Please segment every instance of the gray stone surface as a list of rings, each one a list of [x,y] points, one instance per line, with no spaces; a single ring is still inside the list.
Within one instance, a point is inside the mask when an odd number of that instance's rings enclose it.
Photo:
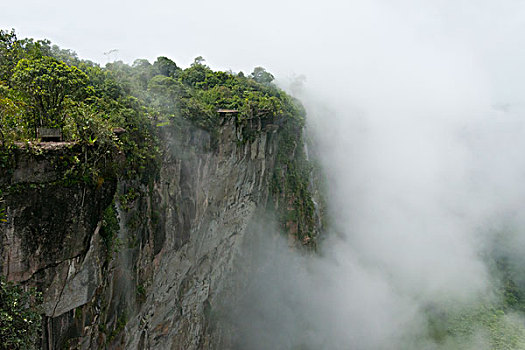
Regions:
[[[44,293],[45,324],[43,348],[121,349],[211,349],[226,343],[227,332],[214,324],[221,297],[231,289],[235,261],[249,232],[248,228],[258,210],[266,207],[269,197],[269,185],[275,162],[278,133],[278,127],[261,130],[261,125],[254,125],[258,132],[253,142],[242,142],[242,132],[233,119],[226,119],[216,135],[188,126],[178,129],[165,129],[162,135],[163,157],[159,175],[154,182],[147,185],[136,182],[119,182],[115,197],[121,227],[113,251],[107,252],[100,236],[102,212],[110,203],[115,193],[115,183],[98,188],[80,184],[65,188],[50,183],[62,175],[49,157],[23,156],[10,176],[1,176],[1,183],[17,184],[27,181],[43,186],[25,186],[22,192],[7,198],[9,222],[1,227],[1,270],[11,280],[39,287]],[[133,200],[122,201],[132,188],[140,192]],[[52,150],[59,156],[63,150]]]
[[[169,146],[164,158],[159,185],[154,188],[160,199],[159,207],[166,207],[165,243],[154,259],[156,267],[146,300],[135,317],[130,320],[125,329],[125,349],[207,349],[213,345],[215,334],[209,327],[210,315],[216,306],[218,296],[222,293],[232,275],[234,260],[250,222],[258,206],[265,206],[268,198],[269,176],[266,169],[273,167],[274,158],[265,156],[276,143],[268,142],[265,131],[252,142],[244,144],[237,142],[238,133],[232,121],[222,126],[216,151],[205,151],[210,147],[205,138],[194,135],[185,140],[174,140]],[[187,146],[190,139],[201,140],[191,152]]]

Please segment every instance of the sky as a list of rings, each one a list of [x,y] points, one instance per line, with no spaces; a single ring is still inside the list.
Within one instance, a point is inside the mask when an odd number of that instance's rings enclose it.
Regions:
[[[188,66],[196,56],[202,55],[213,68],[251,71],[254,66],[262,65],[282,79],[304,73],[312,86],[323,85],[326,81],[353,86],[362,91],[373,87],[346,83],[367,81],[369,85],[402,79],[403,75],[418,79],[424,78],[428,70],[449,70],[458,68],[478,76],[481,85],[486,78],[490,84],[510,84],[522,88],[525,81],[525,73],[519,68],[525,57],[522,39],[525,32],[525,7],[522,2],[513,0],[497,1],[439,0],[422,3],[412,0],[387,1],[383,0],[325,1],[270,0],[263,2],[231,0],[221,1],[169,1],[153,0],[146,2],[132,1],[22,1],[0,3],[0,28],[15,28],[21,37],[47,38],[62,47],[72,49],[82,57],[102,63],[117,59],[130,63],[137,58],[153,59],[164,54],[183,66]],[[508,91],[490,91],[495,102],[504,105],[518,99]],[[115,49],[119,51],[108,56],[103,54]]]
[[[274,287],[264,295],[254,294],[252,300],[261,300],[255,309],[240,311],[241,316],[271,335],[284,328],[295,340],[335,349],[354,343],[358,349],[390,348],[424,324],[424,310],[433,305],[461,305],[478,301],[496,286],[482,253],[490,247],[500,227],[516,227],[505,243],[505,254],[521,262],[525,238],[525,157],[525,98],[525,2],[510,0],[442,0],[426,1],[406,0],[302,1],[270,0],[263,2],[229,0],[221,1],[24,1],[0,3],[0,28],[15,28],[21,37],[49,38],[52,42],[102,64],[117,59],[130,63],[137,58],[171,57],[179,66],[187,67],[196,56],[203,56],[212,68],[248,72],[258,65],[266,68],[276,76],[278,83],[298,96],[307,108],[309,129],[328,180],[328,195],[334,231],[322,250],[323,258],[305,261],[290,255],[289,249],[262,249],[278,256],[260,257],[271,262],[269,271],[281,271],[281,277],[261,270],[256,290]],[[292,339],[260,339],[256,329],[247,329],[249,349],[262,341],[277,341],[283,347]],[[307,77],[302,88],[290,84],[300,75]],[[292,326],[306,319],[309,332]],[[438,348],[429,340],[421,348]],[[119,52],[108,57],[103,54],[114,48]],[[472,342],[472,349],[489,347]],[[264,319],[273,319],[274,325],[264,324]]]

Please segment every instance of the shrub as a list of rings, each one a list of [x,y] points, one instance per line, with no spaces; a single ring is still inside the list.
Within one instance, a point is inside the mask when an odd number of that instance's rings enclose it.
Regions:
[[[0,349],[36,349],[36,344],[40,338],[42,316],[39,312],[39,305],[41,302],[41,295],[33,288],[26,291],[19,286],[7,281],[4,276],[0,276]]]

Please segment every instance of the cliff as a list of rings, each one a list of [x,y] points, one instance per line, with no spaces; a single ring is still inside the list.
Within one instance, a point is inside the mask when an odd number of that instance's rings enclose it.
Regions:
[[[319,226],[310,189],[310,168],[304,153],[301,124],[293,121],[269,124],[258,118],[240,122],[233,116],[226,116],[212,133],[188,124],[158,127],[162,156],[157,169],[150,169],[150,178],[122,179],[114,167],[92,181],[69,181],[67,175],[71,159],[81,159],[86,150],[72,144],[17,149],[8,170],[1,174],[7,222],[1,225],[0,268],[7,279],[25,286],[35,286],[44,293],[42,347],[46,349],[78,348],[149,349],[198,349],[223,348],[229,344],[234,330],[221,327],[219,309],[223,295],[231,293],[235,283],[236,258],[241,252],[244,242],[254,234],[249,228],[261,212],[274,211],[283,231],[288,233],[291,245],[314,248]],[[123,155],[112,154],[110,163],[119,162]]]

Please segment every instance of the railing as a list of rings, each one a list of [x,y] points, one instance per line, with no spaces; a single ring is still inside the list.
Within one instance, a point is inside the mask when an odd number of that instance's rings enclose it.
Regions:
[[[40,127],[42,128],[37,128],[37,138],[41,138],[40,139],[45,142],[48,141],[62,141],[62,134],[61,129],[57,128],[44,128]]]

